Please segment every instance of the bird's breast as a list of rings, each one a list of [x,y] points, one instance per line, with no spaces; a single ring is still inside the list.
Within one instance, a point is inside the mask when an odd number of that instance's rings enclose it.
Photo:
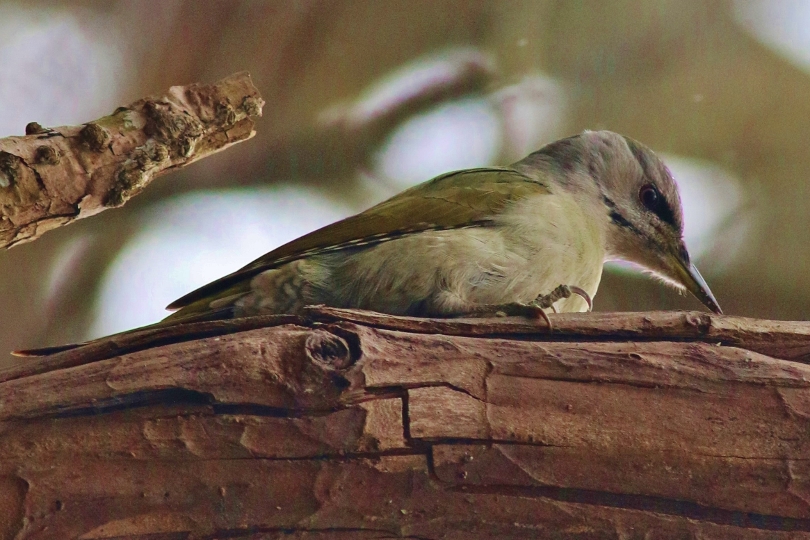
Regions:
[[[582,287],[592,298],[596,294],[601,277],[605,254],[605,235],[603,223],[598,212],[592,211],[569,194],[562,193],[551,196],[541,195],[520,201],[501,216],[497,224],[513,251],[523,254],[526,262],[523,268],[516,268],[525,281],[525,293],[530,295],[533,291],[531,281],[541,288],[538,294],[546,294],[561,284]],[[558,302],[555,306],[559,311],[584,311],[587,307],[586,302],[576,295],[569,299]]]
[[[516,302],[527,303],[563,284],[580,286],[593,297],[599,284],[604,258],[604,236],[597,222],[569,200],[545,195],[535,200],[527,199],[496,218],[491,226],[432,231],[427,231],[382,243],[350,253],[329,254],[312,261],[313,268],[318,268],[318,278],[310,280],[315,296],[309,301],[347,307],[356,307],[397,314],[462,314],[481,304],[495,305]],[[587,304],[577,296],[556,303],[559,311],[583,311]]]

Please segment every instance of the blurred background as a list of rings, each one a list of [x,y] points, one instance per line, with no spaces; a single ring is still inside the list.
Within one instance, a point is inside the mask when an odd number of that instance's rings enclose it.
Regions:
[[[112,112],[114,108],[179,83],[212,82],[241,69],[250,71],[266,102],[255,138],[157,181],[126,206],[51,232],[37,241],[0,253],[0,351],[87,339],[153,322],[165,316],[164,305],[192,289],[236,269],[285,241],[369,206],[413,184],[452,169],[513,162],[550,141],[587,129],[610,129],[638,139],[662,154],[680,184],[685,207],[687,245],[726,313],[776,319],[807,319],[810,314],[810,181],[810,2],[799,0],[409,0],[341,0],[213,1],[182,0],[72,1],[0,1],[0,136],[21,134],[30,120],[46,126],[83,123]],[[609,266],[595,301],[596,310],[701,309],[698,302],[623,267]]]

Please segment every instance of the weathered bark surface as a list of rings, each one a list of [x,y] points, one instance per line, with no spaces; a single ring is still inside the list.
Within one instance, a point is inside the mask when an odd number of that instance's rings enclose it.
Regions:
[[[0,390],[0,529],[2,538],[128,538],[361,539],[384,538],[810,538],[810,323],[764,321],[690,313],[586,314],[552,316],[553,333],[519,319],[438,321],[318,308],[305,318],[271,317],[185,326],[185,331],[131,334],[38,361],[22,360],[20,369],[3,372]]]
[[[142,99],[118,109],[110,115],[80,126],[69,126],[47,129],[33,122],[27,126],[25,136],[0,138],[0,249],[38,238],[44,232],[109,208],[123,205],[129,198],[138,193],[157,176],[189,164],[251,137],[255,134],[252,116],[260,116],[264,103],[248,74],[243,72],[235,74],[211,85],[173,86],[166,94]]]

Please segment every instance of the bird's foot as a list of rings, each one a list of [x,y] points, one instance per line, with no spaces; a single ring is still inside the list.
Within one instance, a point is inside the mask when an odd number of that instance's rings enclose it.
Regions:
[[[552,324],[548,316],[542,307],[533,303],[527,304],[516,302],[503,304],[490,304],[477,306],[470,314],[476,316],[497,316],[501,317],[510,316],[519,316],[532,319],[544,319],[550,333],[552,330]]]
[[[557,301],[568,298],[574,293],[580,296],[587,302],[589,312],[592,308],[592,301],[589,294],[581,288],[576,286],[560,285],[548,294],[539,296],[529,304],[517,302],[502,304],[489,304],[477,306],[467,314],[474,316],[498,316],[502,317],[509,316],[518,316],[533,319],[543,319],[550,333],[554,329],[545,309],[552,309],[556,314],[557,310],[554,305]]]
[[[576,294],[582,297],[586,302],[588,307],[588,311],[592,311],[592,300],[589,294],[581,288],[576,286],[560,285],[549,293],[545,295],[539,296],[530,304],[545,309],[551,308],[556,313],[557,311],[554,305],[557,301],[569,298],[572,294]]]

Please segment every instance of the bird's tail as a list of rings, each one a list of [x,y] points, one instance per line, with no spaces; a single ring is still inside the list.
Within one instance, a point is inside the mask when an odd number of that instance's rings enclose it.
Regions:
[[[41,357],[73,349],[92,343],[92,341],[86,341],[88,342],[66,344],[62,345],[29,349],[24,349],[11,351],[11,356],[22,357]]]
[[[23,357],[41,357],[94,344],[103,341],[114,340],[119,337],[138,332],[161,329],[182,324],[217,320],[230,319],[234,317],[233,305],[218,309],[201,312],[183,313],[184,309],[174,313],[159,322],[88,341],[61,345],[37,348],[16,350],[11,352],[12,356]]]

